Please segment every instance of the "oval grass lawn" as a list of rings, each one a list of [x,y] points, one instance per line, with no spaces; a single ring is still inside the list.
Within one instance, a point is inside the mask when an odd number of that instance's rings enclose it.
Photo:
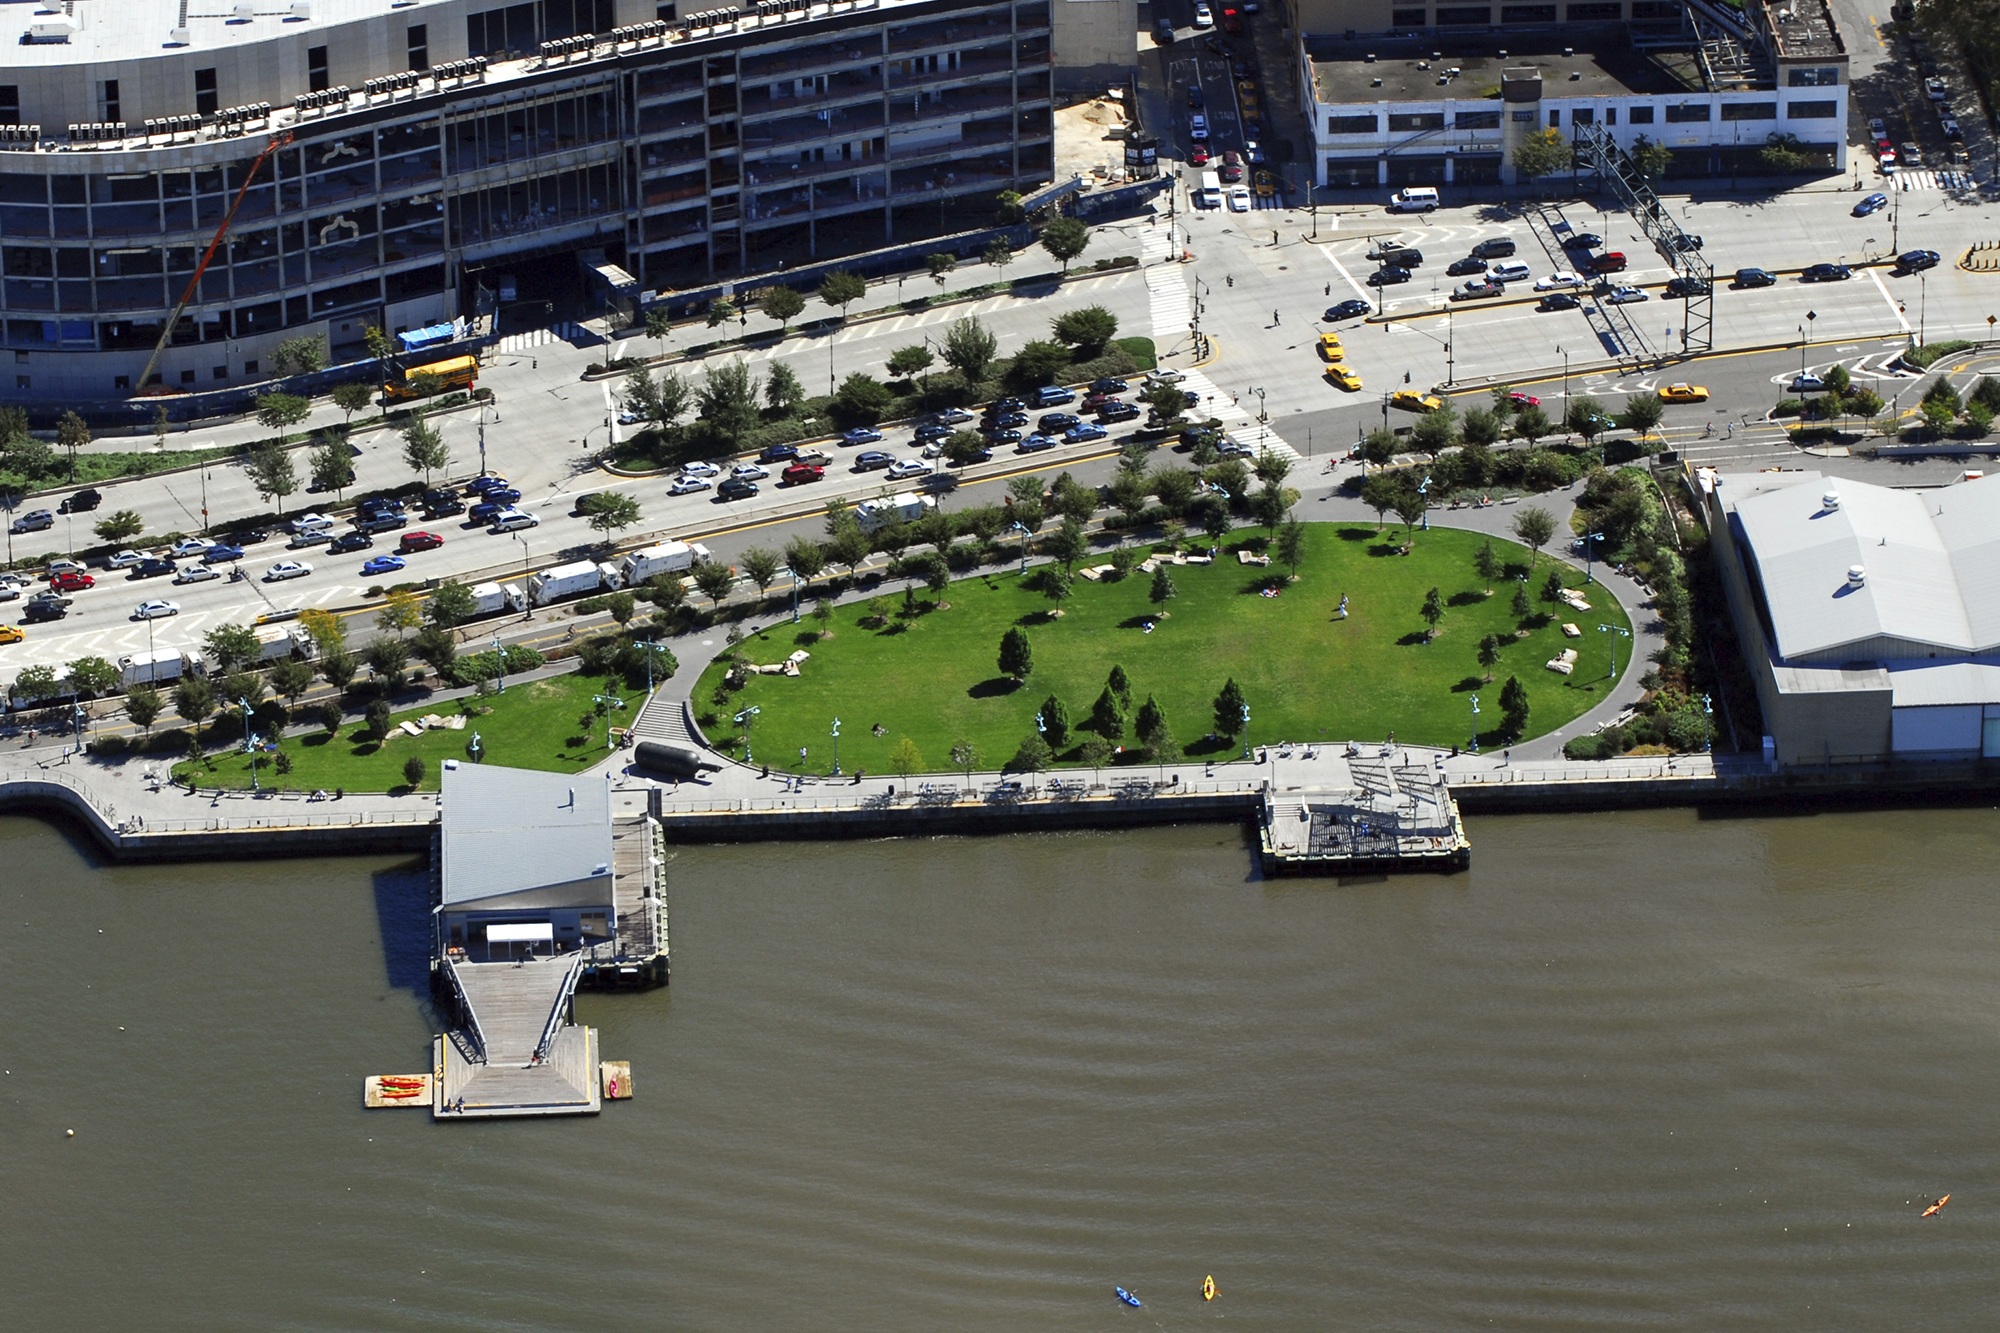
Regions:
[[[1060,619],[1047,618],[1054,604],[1006,569],[953,582],[939,611],[919,587],[915,615],[904,617],[902,587],[885,583],[891,617],[873,628],[863,602],[835,607],[831,639],[818,642],[815,619],[781,623],[746,638],[739,649],[750,664],[779,663],[799,647],[811,653],[798,676],[754,675],[722,705],[713,700],[727,666],[720,658],[705,671],[694,699],[710,740],[742,757],[734,714],[754,704],[752,755],[775,770],[809,772],[832,771],[832,719],[840,717],[839,759],[844,771],[890,772],[892,748],[907,735],[920,750],[925,771],[946,770],[955,741],[970,738],[987,769],[1003,765],[1033,731],[1035,712],[1052,693],[1063,701],[1076,728],[1085,724],[1114,664],[1123,666],[1131,685],[1131,715],[1150,693],[1164,709],[1175,736],[1191,758],[1236,755],[1242,745],[1213,738],[1213,701],[1227,678],[1235,678],[1251,709],[1251,743],[1384,738],[1437,747],[1466,743],[1472,732],[1471,696],[1479,695],[1481,744],[1500,744],[1499,686],[1512,674],[1530,694],[1529,736],[1560,727],[1604,697],[1613,642],[1621,675],[1630,669],[1631,639],[1598,631],[1599,623],[1629,629],[1629,618],[1600,584],[1589,587],[1589,613],[1541,600],[1542,585],[1553,568],[1576,586],[1576,572],[1558,562],[1536,561],[1528,585],[1532,629],[1521,638],[1510,603],[1531,562],[1527,548],[1492,538],[1506,573],[1489,583],[1473,563],[1485,536],[1442,528],[1417,533],[1412,555],[1398,555],[1400,531],[1353,523],[1306,524],[1307,552],[1297,583],[1284,584],[1282,566],[1243,565],[1236,552],[1261,550],[1262,537],[1239,530],[1211,564],[1169,567],[1178,593],[1158,620],[1145,573],[1102,584],[1078,577]],[[1018,623],[1033,645],[1033,671],[1018,688],[996,668],[1000,639]],[[1434,586],[1448,603],[1436,637],[1427,643],[1420,608]],[[1476,657],[1486,634],[1502,636],[1501,658],[1488,684]],[[1572,675],[1552,673],[1543,664],[1571,646],[1581,654]],[[1138,743],[1128,729],[1121,741],[1131,759]],[[1562,635],[1565,619],[1584,631],[1580,639]],[[1274,597],[1259,594],[1274,578],[1282,590]],[[1074,762],[1075,737],[1057,757]],[[1350,600],[1345,620],[1335,614],[1343,594]]]

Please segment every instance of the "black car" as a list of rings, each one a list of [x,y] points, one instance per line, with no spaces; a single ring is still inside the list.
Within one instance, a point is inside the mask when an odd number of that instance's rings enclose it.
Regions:
[[[246,548],[269,540],[270,535],[268,529],[258,528],[252,528],[222,534],[222,539],[229,543]]]
[[[59,506],[59,512],[66,513],[85,512],[97,509],[102,504],[102,494],[96,489],[87,488],[78,491],[63,500]]]
[[[914,433],[914,438],[917,443],[922,444],[947,438],[953,433],[951,429],[942,425],[928,424],[917,427]]]
[[[1370,302],[1358,299],[1349,299],[1330,307],[1323,316],[1323,321],[1330,322],[1365,316],[1373,312],[1373,307]]]
[[[1098,394],[1113,395],[1127,392],[1129,387],[1128,383],[1125,379],[1108,377],[1095,380],[1089,385],[1090,392]]]
[[[467,507],[462,499],[454,496],[450,498],[441,498],[434,501],[427,499],[424,508],[425,518],[433,520],[465,513]]]
[[[1604,244],[1602,237],[1594,233],[1584,232],[1574,234],[1563,241],[1564,248],[1574,249],[1592,249],[1600,247]]]
[[[1708,283],[1698,278],[1678,276],[1665,283],[1665,294],[1671,297],[1687,298],[1709,294],[1710,288]]]
[[[731,477],[722,481],[717,490],[718,501],[728,501],[746,498],[757,495],[760,489],[756,482],[741,478]]]
[[[1099,422],[1106,424],[1136,419],[1141,415],[1140,409],[1133,404],[1117,400],[1113,400],[1100,407],[1097,414]]]
[[[467,514],[468,522],[475,524],[486,524],[492,522],[498,514],[510,507],[507,503],[485,500],[471,506]]]
[[[1538,304],[1538,309],[1544,311],[1560,311],[1577,309],[1580,304],[1578,298],[1568,292],[1549,292],[1542,297]]]
[[[1038,424],[1038,430],[1043,433],[1059,433],[1080,424],[1081,418],[1074,414],[1065,412],[1051,412],[1043,415]]]
[[[1467,257],[1454,262],[1448,267],[1447,272],[1449,276],[1462,276],[1486,273],[1489,267],[1486,260],[1474,257]]]
[[[866,450],[856,455],[853,461],[853,470],[857,472],[884,469],[893,465],[896,461],[894,455],[881,450]]]
[[[988,445],[1014,444],[1019,443],[1022,438],[1021,432],[1017,429],[990,429],[983,432],[983,437]]]
[[[1697,251],[1703,248],[1703,238],[1699,235],[1692,235],[1683,233],[1669,240],[1668,244],[1670,249],[1680,252]]]
[[[1406,283],[1410,281],[1412,275],[1408,269],[1393,266],[1379,269],[1368,276],[1366,284],[1379,287]]]
[[[365,532],[355,531],[341,534],[333,539],[327,548],[328,554],[342,554],[371,548],[374,544],[373,536]]]
[[[991,417],[1010,412],[1015,412],[1024,409],[1025,405],[1024,401],[1017,397],[1008,396],[998,399],[988,405],[984,414]]]
[[[1191,448],[1198,447],[1205,442],[1219,446],[1223,438],[1223,432],[1215,427],[1199,426],[1185,428],[1180,434],[1180,444]]]
[[[1819,263],[1806,267],[1801,274],[1801,280],[1805,282],[1822,282],[1848,280],[1852,275],[1851,269],[1848,265],[1829,263]]]
[[[1775,285],[1777,278],[1774,273],[1758,268],[1741,268],[1736,271],[1733,284],[1740,288],[1750,288],[1767,287]]]
[[[985,429],[1008,429],[1028,426],[1030,420],[1024,411],[1011,411],[990,415],[985,422]]]
[[[466,484],[466,490],[483,495],[495,490],[507,489],[509,484],[504,477],[496,474],[487,474],[475,478]]]
[[[1896,264],[1897,271],[1907,273],[1923,271],[1935,267],[1940,263],[1941,257],[1938,252],[1926,250],[1915,250],[1899,255]]]
[[[138,562],[132,569],[128,577],[133,580],[172,575],[178,572],[178,567],[175,561],[163,558],[149,557]]]
[[[69,599],[44,595],[39,595],[28,600],[24,607],[23,622],[30,623],[63,619],[68,613]]]

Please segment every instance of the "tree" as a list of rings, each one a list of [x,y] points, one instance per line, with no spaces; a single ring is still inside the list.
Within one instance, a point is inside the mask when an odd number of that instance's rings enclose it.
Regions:
[[[1022,194],[1013,190],[1003,190],[996,195],[996,206],[995,221],[999,226],[1013,226],[1025,220],[1026,216]]]
[[[338,499],[347,485],[353,484],[356,475],[353,460],[353,447],[343,438],[329,438],[312,448],[307,456],[311,485],[318,491],[335,490]]]
[[[129,720],[148,734],[164,709],[166,700],[158,688],[152,685],[141,683],[131,687],[125,694],[125,710]]]
[[[1047,340],[1030,340],[1024,344],[1015,355],[1010,376],[1015,383],[1025,388],[1057,382],[1070,360],[1069,348],[1060,343]]]
[[[953,744],[950,753],[952,763],[965,774],[969,789],[972,772],[977,769],[981,758],[980,752],[970,739],[962,737]]]
[[[1066,707],[1058,696],[1050,694],[1036,711],[1040,732],[1054,750],[1060,750],[1068,744],[1072,731],[1072,722]]]
[[[402,432],[404,461],[413,471],[422,473],[425,486],[429,487],[431,474],[435,471],[447,468],[450,463],[450,450],[439,432],[421,419],[408,424]]]
[[[1500,701],[1504,727],[1509,737],[1518,738],[1525,733],[1530,711],[1528,693],[1516,677],[1510,676],[1502,687]]]
[[[1237,683],[1230,677],[1214,700],[1213,715],[1216,733],[1220,736],[1234,738],[1243,728],[1247,702]]]
[[[1163,763],[1179,757],[1178,747],[1173,745],[1171,757],[1167,752],[1172,742],[1170,727],[1165,711],[1153,696],[1149,695],[1141,706],[1135,720],[1135,732],[1152,753],[1154,759]]]
[[[1149,600],[1164,614],[1166,604],[1178,595],[1178,590],[1166,565],[1161,565],[1155,570],[1148,593]]]
[[[1043,502],[1043,482],[1036,475],[1018,475],[1008,481],[1008,509],[1011,519],[1027,528],[1031,533],[1039,529],[1044,520],[1046,512]]]
[[[315,676],[313,668],[305,662],[288,658],[277,663],[271,673],[272,683],[277,693],[294,704],[311,686]]]
[[[426,370],[418,370],[408,376],[406,382],[411,393],[429,400],[442,392],[445,386],[443,378],[436,373]]]
[[[281,447],[267,446],[254,449],[245,461],[245,470],[259,494],[268,501],[275,499],[282,516],[285,499],[298,488],[298,475],[289,452]]]
[[[1291,571],[1293,579],[1297,578],[1306,552],[1306,531],[1303,523],[1293,520],[1284,524],[1275,534],[1275,551],[1278,557]]]
[[[363,342],[369,356],[377,362],[377,380],[386,375],[390,361],[395,351],[395,343],[380,325],[368,324],[363,327]]]
[[[619,492],[604,491],[584,497],[579,506],[585,517],[587,526],[608,541],[618,532],[637,524],[641,518],[641,505],[635,497]]]
[[[1515,415],[1514,424],[1515,434],[1527,440],[1530,444],[1552,433],[1554,428],[1545,411],[1538,406],[1531,406],[1520,409]]]
[[[1057,339],[1073,346],[1079,359],[1086,359],[1098,355],[1117,333],[1119,320],[1103,305],[1091,305],[1065,312],[1051,321],[1051,328]]]
[[[780,321],[782,329],[788,330],[789,321],[805,309],[805,298],[792,288],[780,285],[769,288],[763,294],[759,307],[766,316]]]
[[[706,323],[709,328],[715,328],[727,321],[738,318],[739,311],[736,303],[726,296],[709,301],[706,312]]]
[[[458,657],[457,643],[451,631],[432,625],[427,625],[418,631],[410,643],[415,655],[439,673],[448,672]]]
[[[315,334],[281,340],[270,354],[273,371],[281,377],[314,373],[326,367],[328,360],[327,346],[323,337]]]
[[[377,613],[375,624],[384,634],[399,635],[421,624],[421,603],[416,593],[408,588],[399,588],[388,593],[381,610]]]
[[[873,547],[868,535],[851,519],[834,533],[826,548],[828,559],[847,568],[851,578],[872,553]]]
[[[975,431],[959,430],[947,437],[943,443],[943,456],[946,462],[955,467],[964,467],[982,460],[988,448],[982,436]]]
[[[1500,641],[1497,635],[1487,634],[1479,641],[1477,657],[1483,672],[1484,681],[1490,683],[1493,679],[1493,668],[1500,659]]]
[[[1643,392],[1627,396],[1624,414],[1624,424],[1642,438],[1661,422],[1663,415],[1663,406],[1656,394]]]
[[[1077,748],[1077,757],[1095,771],[1100,770],[1112,756],[1112,743],[1103,737],[1095,735],[1085,735],[1081,740]]]
[[[656,374],[647,367],[641,366],[633,369],[624,379],[621,397],[622,406],[645,421],[664,426],[672,426],[688,409],[693,394],[685,382],[676,372],[666,371]]]
[[[1439,625],[1445,614],[1445,603],[1438,587],[1431,587],[1425,596],[1420,612],[1428,627],[1427,640],[1435,637]]]
[[[1091,238],[1090,230],[1078,219],[1063,217],[1050,222],[1041,232],[1040,243],[1047,252],[1061,263],[1066,274],[1069,263],[1084,252]]]
[[[1592,442],[1603,429],[1608,419],[1598,401],[1591,396],[1583,395],[1572,400],[1566,413],[1566,424],[1569,429],[1582,436],[1587,443]]]
[[[1033,654],[1032,645],[1026,631],[1017,625],[1008,629],[1000,642],[998,666],[1001,673],[1011,677],[1017,682],[1025,679],[1033,671]]]
[[[763,547],[752,547],[743,551],[739,558],[743,575],[757,586],[760,597],[767,593],[770,585],[775,579],[782,565],[782,559],[776,551]]]
[[[709,370],[697,395],[700,414],[735,447],[740,447],[741,435],[756,423],[758,382],[741,359],[737,359]]]
[[[311,608],[301,612],[299,622],[313,642],[318,653],[322,655],[339,651],[344,647],[346,634],[344,623],[338,615],[320,608]]]
[[[185,675],[174,689],[173,696],[176,714],[184,721],[198,730],[215,711],[215,697],[213,688],[205,678]]]
[[[1143,386],[1137,397],[1149,410],[1149,423],[1164,428],[1169,428],[1184,418],[1186,411],[1186,393],[1178,384],[1157,383]]]
[[[262,655],[262,645],[254,631],[248,626],[224,623],[206,632],[203,639],[204,652],[219,672],[228,673],[243,670],[257,663]]]
[[[919,373],[928,371],[935,359],[929,347],[921,343],[896,349],[889,357],[886,366],[893,378],[907,379]]]
[[[942,344],[942,355],[945,362],[953,368],[970,384],[978,385],[990,371],[998,349],[997,339],[979,319],[968,316],[953,321],[947,328]]]
[[[1177,517],[1186,515],[1198,492],[1199,479],[1187,469],[1178,467],[1161,467],[1148,474],[1145,484],[1169,513]],[[1096,494],[1082,486],[1073,485],[1066,489],[1058,489],[1056,499],[1068,514],[1081,508],[1081,518],[1086,518],[1096,509]]]
[[[110,543],[121,543],[137,536],[144,530],[144,521],[137,512],[129,509],[112,512],[93,526],[93,532],[101,539]]]
[[[343,648],[324,653],[319,660],[319,670],[322,677],[337,690],[345,690],[351,684],[359,670],[359,661],[355,654]]]
[[[1475,553],[1474,562],[1475,570],[1483,580],[1491,581],[1499,577],[1502,571],[1501,563],[1488,538]]]
[[[392,691],[401,684],[402,674],[408,663],[410,655],[409,645],[399,637],[385,636],[373,640],[368,646],[365,656],[371,672],[386,683]]]
[[[924,770],[924,760],[920,750],[908,736],[901,736],[893,748],[889,758],[889,764],[892,771],[905,778]]]
[[[73,660],[67,664],[65,677],[72,692],[81,697],[92,697],[111,693],[120,683],[120,672],[117,666],[101,656],[87,655]]]
[[[788,412],[806,399],[806,391],[798,376],[789,365],[783,362],[772,362],[765,380],[765,400],[771,410],[782,413]]]
[[[817,291],[818,298],[827,305],[838,307],[844,320],[849,306],[866,295],[866,282],[862,277],[843,269],[836,269],[826,274]]]
[[[1517,540],[1528,546],[1534,554],[1534,559],[1538,559],[1539,550],[1552,539],[1555,529],[1555,520],[1548,511],[1539,507],[1529,507],[1521,510],[1513,517],[1512,530]]]
[[[957,259],[953,254],[940,252],[930,255],[927,260],[927,267],[929,275],[942,291],[950,275],[957,268]]]
[[[1072,519],[1065,518],[1058,528],[1043,541],[1043,551],[1068,570],[1089,551],[1088,535],[1081,524]]]
[[[1115,743],[1123,738],[1126,726],[1125,706],[1115,691],[1107,685],[1093,706],[1088,725],[1089,729],[1096,733],[1106,742]]]
[[[1411,441],[1434,460],[1455,439],[1457,422],[1448,403],[1435,411],[1425,414],[1418,419],[1411,431]]]
[[[1642,134],[1635,138],[1627,151],[1627,155],[1640,176],[1648,180],[1654,180],[1663,177],[1672,163],[1672,152],[1665,145],[1652,140]]]
[[[151,421],[152,429],[158,447],[164,449],[171,427],[170,416],[164,404],[155,405]]]
[[[421,756],[411,755],[403,762],[402,771],[406,784],[411,791],[420,788],[426,775],[427,766],[425,761]]]
[[[707,561],[696,565],[693,570],[694,582],[702,594],[710,598],[713,609],[719,609],[720,602],[733,588],[736,577],[734,570],[720,561]]]
[[[1511,613],[1517,621],[1525,621],[1532,615],[1532,605],[1528,594],[1525,580],[1516,584],[1510,607]]]
[[[1543,585],[1541,595],[1543,601],[1552,604],[1562,601],[1562,594],[1565,587],[1559,568],[1552,568]]]
[[[1004,237],[996,237],[981,254],[983,262],[1004,273],[1004,268],[1011,263],[1014,256],[1012,248]]]
[[[1570,143],[1558,129],[1548,128],[1524,137],[1512,152],[1511,161],[1519,177],[1525,182],[1571,169],[1574,159]]]
[[[1465,443],[1488,447],[1498,442],[1503,436],[1504,427],[1499,416],[1492,409],[1476,408],[1467,412],[1460,428],[1460,433]]]
[[[379,741],[385,739],[393,728],[391,706],[384,700],[378,699],[369,703],[364,713],[366,734],[373,739]]]
[[[1369,432],[1363,442],[1363,457],[1367,463],[1378,466],[1389,464],[1400,450],[1400,442],[1394,432],[1386,428],[1378,428]]]
[[[1919,409],[1927,425],[1934,435],[1942,435],[1955,418],[1957,414],[1951,404],[1941,399],[1926,398],[1921,401]]]
[[[440,629],[450,630],[470,619],[476,611],[477,603],[469,587],[459,579],[449,578],[439,584],[424,603],[423,615],[426,622]]]
[[[1423,519],[1428,507],[1428,498],[1426,493],[1406,476],[1403,484],[1396,492],[1395,509],[1406,528],[1406,541],[1413,541],[1416,525]]]
[[[634,593],[626,590],[617,590],[605,596],[605,608],[615,624],[622,628],[628,625],[636,612],[637,599]]]
[[[645,334],[656,341],[656,355],[663,354],[665,342],[671,335],[673,328],[671,316],[666,306],[662,304],[647,309],[644,316],[644,328]]]
[[[826,567],[826,554],[821,544],[802,534],[789,539],[784,549],[784,562],[802,582],[809,585]]]
[[[344,717],[344,711],[338,701],[328,700],[319,705],[316,714],[318,721],[329,739],[336,735]]]
[[[68,452],[68,476],[74,480],[76,454],[81,449],[89,446],[92,439],[87,423],[73,410],[66,410],[58,420],[57,445]]]
[[[1042,734],[1031,731],[1023,739],[1015,754],[1005,766],[1007,772],[1045,772],[1053,763],[1054,757],[1051,747]]]
[[[830,410],[837,419],[852,425],[872,425],[881,421],[895,402],[895,395],[884,383],[862,372],[855,372],[845,378],[831,401]]]
[[[1114,664],[1107,676],[1107,688],[1113,691],[1119,701],[1121,709],[1129,711],[1132,691],[1129,678],[1121,664]]]
[[[310,415],[310,401],[302,396],[272,390],[261,395],[255,400],[255,415],[260,425],[269,430],[281,433],[305,420]]]

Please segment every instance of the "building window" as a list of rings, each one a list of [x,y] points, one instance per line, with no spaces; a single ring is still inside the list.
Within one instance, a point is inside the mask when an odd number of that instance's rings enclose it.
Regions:
[[[677,20],[677,3],[662,3],[656,5],[656,21],[673,22]]]
[[[1634,125],[1653,124],[1655,119],[1654,110],[1651,106],[1634,106],[1629,109],[1628,124]],[[1607,118],[1607,124],[1615,123]]]
[[[1528,4],[1506,5],[1502,7],[1502,24],[1519,24],[1552,23],[1556,21],[1556,5],[1551,4]]]
[[[19,90],[17,85],[0,85],[0,124],[20,124],[20,109]]]
[[[244,362],[244,373],[247,375],[255,375],[259,373],[259,362],[255,359],[249,359]]]
[[[323,45],[308,48],[308,89],[315,92],[327,90],[330,86],[328,63],[328,48]]]
[[[1605,108],[1605,113],[1604,124],[1607,126],[1616,126],[1618,123],[1618,109],[1614,106]]]
[[[424,71],[430,68],[428,53],[427,25],[423,24],[410,25],[407,34],[408,69],[412,71]]]
[[[1453,123],[1456,130],[1488,130],[1500,128],[1500,113],[1496,110],[1484,110],[1480,111],[1463,111],[1455,113]]]
[[[1595,115],[1594,110],[1590,108],[1578,108],[1571,111],[1571,121],[1573,126],[1589,125],[1594,123]]]
[[[1532,124],[1535,118],[1535,112],[1531,109],[1517,109],[1509,112],[1509,118],[1512,123],[1523,124]]]
[[[1673,104],[1666,107],[1666,122],[1670,124],[1687,123],[1706,123],[1710,121],[1712,109],[1709,104]]]
[[[1548,126],[1551,128],[1560,128],[1562,113],[1560,109],[1551,109],[1548,113]]]
[[[28,391],[31,387],[31,377],[27,375],[16,374],[15,380],[17,391]]]
[[[1392,28],[1421,28],[1428,25],[1428,14],[1424,8],[1400,8],[1392,11],[1391,22]]]
[[[1491,24],[1491,8],[1486,6],[1441,6],[1436,13],[1436,26],[1485,26]]]
[[[1365,115],[1337,115],[1329,117],[1328,134],[1369,134],[1379,131],[1379,119],[1374,113]]]
[[[180,382],[184,385],[193,385],[196,381],[196,372],[191,369],[180,371]]]
[[[116,122],[123,120],[118,80],[103,80],[101,86],[101,112],[103,121]]]
[[[1634,20],[1671,20],[1678,21],[1683,18],[1684,0],[1633,0],[1630,17]]]
[[[1623,17],[1621,4],[1616,0],[1590,0],[1584,3],[1573,3],[1568,6],[1566,13],[1567,21],[1574,22],[1616,20]]]
[[[219,107],[216,68],[212,68],[194,70],[195,105],[197,114],[206,116],[215,114]]]
[[[1787,86],[1797,87],[1838,86],[1840,81],[1838,67],[1795,67],[1787,70]]]
[[[129,392],[131,386],[130,381],[130,376],[125,375],[114,376],[114,390],[121,392]]]
[[[1416,132],[1440,130],[1444,127],[1443,112],[1405,113],[1395,113],[1391,112],[1388,119],[1389,131],[1394,132]]]
[[[227,368],[224,364],[212,367],[212,379],[219,381],[226,380],[228,376]]]
[[[1720,108],[1720,119],[1725,122],[1736,121],[1771,121],[1777,119],[1777,102],[1755,102],[1753,103],[1723,103]]]
[[[1812,101],[1793,101],[1786,105],[1786,120],[1829,119],[1837,118],[1837,102],[1833,100],[1816,100]]]

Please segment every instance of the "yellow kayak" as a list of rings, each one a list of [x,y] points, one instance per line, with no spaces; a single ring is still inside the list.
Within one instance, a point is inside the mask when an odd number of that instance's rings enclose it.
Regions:
[[[1215,1297],[1217,1289],[1213,1275],[1205,1276],[1202,1288],[1204,1300],[1212,1301]]]

